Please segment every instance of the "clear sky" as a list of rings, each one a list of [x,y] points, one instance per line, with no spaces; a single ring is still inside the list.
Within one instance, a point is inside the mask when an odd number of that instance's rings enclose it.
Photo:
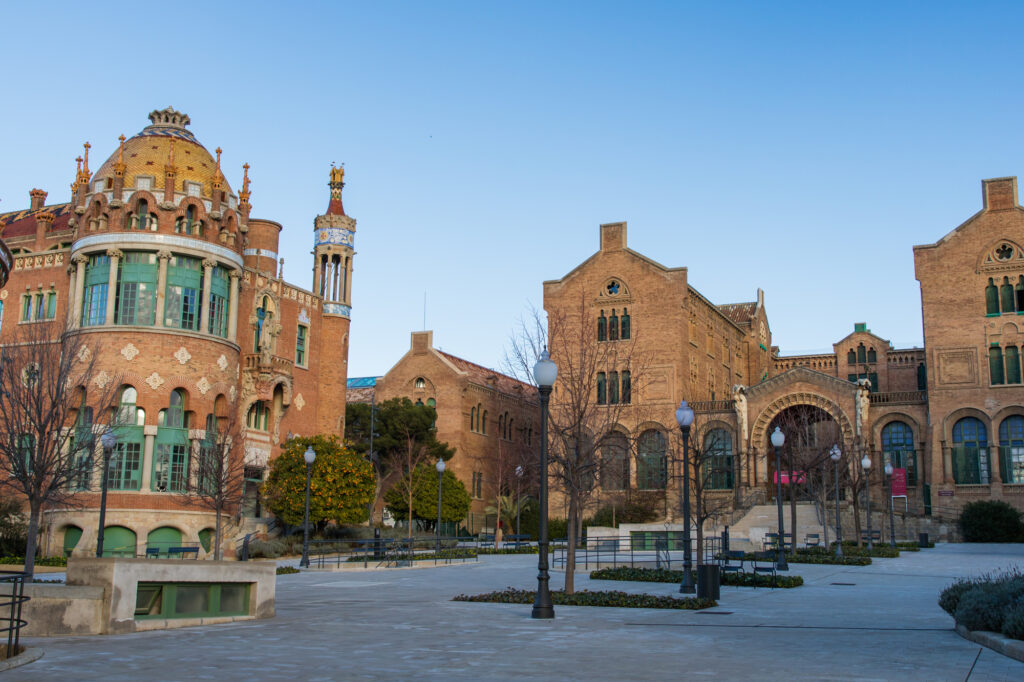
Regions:
[[[426,325],[441,348],[486,366],[499,367],[510,331],[529,304],[542,305],[542,280],[560,278],[597,249],[599,223],[628,220],[630,246],[667,266],[688,266],[690,283],[716,304],[752,300],[763,287],[774,340],[784,354],[828,350],[860,321],[898,346],[921,345],[920,299],[911,246],[936,241],[981,208],[980,180],[1024,172],[1020,34],[1022,3],[577,3],[477,2],[184,3],[3,3],[0,72],[0,212],[26,208],[32,186],[50,191],[49,202],[66,201],[82,141],[92,142],[93,170],[116,149],[116,136],[140,131],[149,111],[170,105],[191,115],[193,132],[208,149],[222,146],[228,179],[237,192],[243,162],[251,163],[253,216],[281,221],[286,279],[311,287],[312,219],[328,205],[327,173],[332,161],[346,164],[345,210],[358,220],[349,376],[383,374],[408,348],[410,332]]]

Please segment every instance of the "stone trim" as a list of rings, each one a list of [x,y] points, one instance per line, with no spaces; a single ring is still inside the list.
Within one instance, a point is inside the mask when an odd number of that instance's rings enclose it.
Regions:
[[[150,234],[135,231],[128,233],[116,233],[92,235],[78,239],[73,246],[73,255],[87,249],[116,244],[118,248],[130,250],[137,247],[145,249],[158,251],[165,247],[179,247],[194,251],[211,253],[221,259],[241,268],[244,264],[242,258],[235,252],[227,248],[198,239],[166,234]]]
[[[982,645],[1005,656],[1024,662],[1024,641],[1009,638],[999,633],[987,631],[972,631],[961,625],[957,624],[955,629],[960,636],[968,640]]]

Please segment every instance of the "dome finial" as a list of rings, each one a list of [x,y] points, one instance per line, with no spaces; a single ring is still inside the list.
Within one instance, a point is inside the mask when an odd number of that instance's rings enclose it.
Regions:
[[[184,130],[186,126],[190,124],[190,119],[188,115],[177,111],[170,106],[162,110],[154,110],[149,114],[149,118],[153,126],[170,127]]]
[[[338,167],[332,162],[331,166],[329,186],[330,188],[330,198],[327,215],[345,215],[342,202],[342,190],[344,186],[344,166]]]
[[[250,167],[249,163],[244,163],[243,166],[244,175],[242,188],[239,194],[240,203],[244,204],[248,204],[251,193],[249,188],[250,186],[250,180],[248,175],[248,171]]]
[[[91,148],[91,144],[87,141],[83,145],[84,149],[84,153],[83,168],[84,172],[88,174],[89,172],[88,162],[89,150]]]

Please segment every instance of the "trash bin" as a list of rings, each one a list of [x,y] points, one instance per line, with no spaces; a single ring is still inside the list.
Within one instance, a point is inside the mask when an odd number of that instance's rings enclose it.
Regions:
[[[697,566],[697,596],[701,598],[718,600],[720,597],[720,567],[716,564],[701,564]]]
[[[929,533],[919,533],[919,548],[927,548],[929,545]]]

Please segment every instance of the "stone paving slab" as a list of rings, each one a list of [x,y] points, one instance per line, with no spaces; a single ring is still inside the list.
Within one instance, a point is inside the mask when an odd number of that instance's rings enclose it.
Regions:
[[[935,549],[879,560],[867,567],[792,565],[790,573],[804,576],[805,586],[791,590],[724,587],[716,613],[587,607],[556,607],[555,621],[532,621],[529,606],[451,602],[452,595],[513,587],[532,588],[536,583],[535,555],[487,556],[476,562],[435,570],[302,573],[278,577],[278,616],[271,620],[107,637],[31,639],[25,643],[46,649],[43,659],[3,675],[9,680],[135,680],[139,679],[200,680],[299,679],[303,680],[438,679],[646,679],[676,677],[739,680],[1024,680],[1024,664],[959,637],[952,621],[936,604],[939,591],[956,577],[983,573],[1024,563],[1023,545],[940,545]],[[582,572],[577,575],[577,589],[609,589],[677,595],[676,585],[591,580]],[[553,574],[553,586],[560,587],[564,576]]]

